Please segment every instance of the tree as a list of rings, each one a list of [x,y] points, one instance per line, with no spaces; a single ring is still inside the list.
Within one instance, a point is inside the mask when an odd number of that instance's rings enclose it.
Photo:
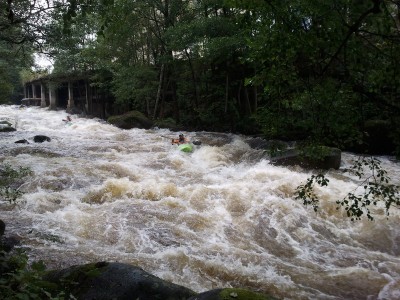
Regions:
[[[398,101],[400,93],[397,74],[400,66],[399,56],[395,54],[400,50],[399,9],[392,1],[375,0],[367,1],[353,1],[343,0],[328,2],[296,0],[298,1],[227,1],[233,6],[248,12],[249,18],[248,27],[252,34],[248,40],[249,54],[248,58],[256,67],[256,75],[248,79],[248,83],[263,86],[264,94],[261,99],[258,119],[267,137],[308,138],[311,142],[344,147],[348,147],[358,143],[363,135],[365,121],[374,118],[389,120],[393,129],[398,127],[399,105]]]

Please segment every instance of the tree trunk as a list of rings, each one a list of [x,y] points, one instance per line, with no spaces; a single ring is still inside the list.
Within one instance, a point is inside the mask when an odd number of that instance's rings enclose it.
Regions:
[[[246,112],[250,115],[252,114],[251,104],[250,103],[249,96],[248,92],[247,87],[244,87],[244,95],[246,108]]]
[[[159,100],[162,88],[163,87],[164,75],[165,64],[163,63],[161,66],[159,82],[156,98],[155,106],[154,108],[153,119],[155,119],[157,113]]]
[[[190,68],[191,69],[191,73],[193,85],[193,87],[195,95],[195,106],[196,110],[198,108],[199,98],[198,90],[197,86],[197,82],[194,69],[192,62],[192,60],[189,53],[188,53],[187,49],[185,49],[185,53],[188,59]]]
[[[228,110],[228,106],[229,90],[229,75],[227,71],[226,76],[225,93],[225,102],[224,113],[226,114]]]

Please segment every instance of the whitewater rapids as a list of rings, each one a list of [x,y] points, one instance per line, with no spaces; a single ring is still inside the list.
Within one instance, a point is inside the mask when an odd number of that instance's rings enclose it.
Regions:
[[[30,260],[43,260],[49,268],[62,268],[77,264],[100,261],[116,261],[136,265],[161,278],[200,292],[221,287],[241,287],[287,299],[400,299],[400,214],[398,208],[393,208],[388,220],[380,206],[373,210],[376,221],[350,221],[342,210],[337,211],[335,201],[342,198],[357,186],[355,179],[344,174],[341,170],[328,172],[329,187],[317,189],[322,201],[318,215],[293,197],[297,186],[304,183],[311,173],[295,166],[290,168],[273,166],[261,150],[252,149],[246,142],[248,138],[240,135],[199,132],[182,132],[191,139],[203,142],[193,153],[180,152],[169,141],[179,135],[166,129],[119,129],[99,119],[90,119],[72,115],[72,125],[67,125],[62,121],[67,115],[65,111],[52,111],[46,108],[9,106],[2,105],[0,109],[0,120],[7,119],[16,126],[17,132],[0,133],[0,163],[31,168],[33,174],[21,185],[23,195],[15,205],[0,201],[0,218],[7,223],[7,234],[19,235],[22,246],[29,249]],[[382,164],[395,184],[400,184],[400,165],[389,157],[380,157]],[[356,156],[345,152],[342,156],[342,167],[348,166]],[[51,138],[51,142],[33,143],[34,135],[45,135]],[[15,144],[16,140],[28,139],[29,144]]]

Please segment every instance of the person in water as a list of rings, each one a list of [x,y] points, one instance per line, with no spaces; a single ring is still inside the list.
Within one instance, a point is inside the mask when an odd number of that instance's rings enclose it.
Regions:
[[[186,138],[185,138],[183,134],[179,134],[179,138],[177,139],[172,139],[172,144],[184,144],[189,142],[190,141]]]

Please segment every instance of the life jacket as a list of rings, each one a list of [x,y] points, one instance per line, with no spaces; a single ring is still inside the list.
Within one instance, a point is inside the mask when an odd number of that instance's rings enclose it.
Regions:
[[[172,139],[171,142],[173,144],[184,144],[189,142],[189,140],[185,138],[183,140],[177,139]]]

